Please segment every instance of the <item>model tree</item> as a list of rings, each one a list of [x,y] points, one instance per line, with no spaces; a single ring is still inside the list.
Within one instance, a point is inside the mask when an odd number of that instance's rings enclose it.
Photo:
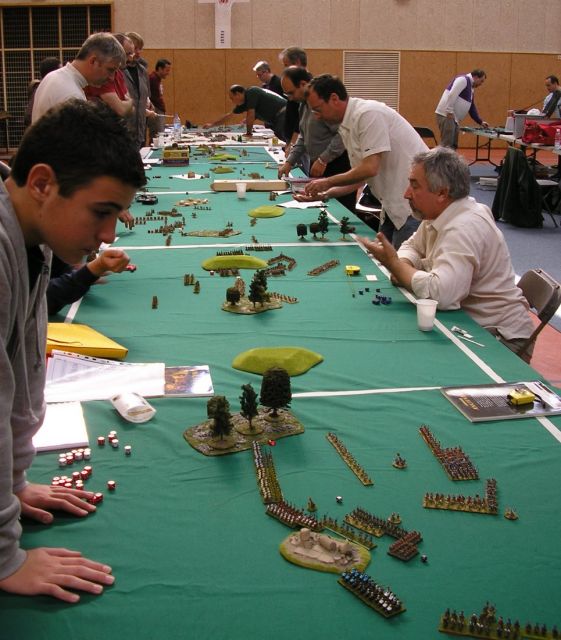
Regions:
[[[311,222],[309,226],[310,231],[313,235],[314,240],[318,239],[316,234],[321,230],[318,222]]]
[[[267,277],[264,270],[258,270],[255,274],[250,285],[248,297],[249,301],[252,302],[253,306],[258,302],[261,306],[268,299],[267,288]]]
[[[340,230],[344,240],[345,238],[346,240],[346,234],[349,234],[355,231],[355,227],[350,225],[349,223],[349,219],[347,216],[343,216],[341,220],[340,225]]]
[[[327,213],[324,209],[321,209],[319,215],[318,220],[319,230],[321,233],[323,239],[325,235],[328,231],[329,223]]]
[[[253,430],[252,420],[258,415],[258,410],[257,395],[251,384],[246,384],[241,386],[242,394],[240,397],[240,414],[248,421],[250,430]]]
[[[297,230],[297,234],[301,240],[305,240],[304,239],[307,234],[307,225],[302,223],[297,225],[296,230]]]
[[[271,409],[271,418],[278,418],[278,409],[289,407],[291,399],[291,392],[290,377],[288,373],[284,368],[278,367],[273,367],[264,372],[261,386],[260,397],[261,404]]]
[[[207,402],[207,415],[214,420],[211,428],[212,434],[215,438],[219,438],[223,440],[225,436],[229,435],[232,429],[229,403],[225,396],[215,396]]]
[[[226,300],[230,305],[234,306],[240,302],[241,296],[240,291],[235,286],[229,287],[226,291]]]

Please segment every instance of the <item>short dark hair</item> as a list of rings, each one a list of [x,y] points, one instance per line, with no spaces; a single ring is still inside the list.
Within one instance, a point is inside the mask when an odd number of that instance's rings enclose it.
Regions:
[[[50,109],[27,130],[13,159],[11,176],[19,187],[24,187],[32,167],[38,164],[48,164],[55,173],[61,197],[69,197],[77,190],[85,187],[97,178],[107,176],[139,189],[146,184],[143,164],[135,142],[127,130],[124,121],[107,105],[72,99]]]
[[[291,81],[294,86],[298,87],[302,81],[310,82],[314,76],[303,67],[294,66],[290,66],[286,67],[282,73],[282,77],[287,77]]]
[[[486,78],[486,72],[482,69],[476,68],[470,72],[472,76],[472,77],[485,78]]]
[[[298,47],[294,46],[286,48],[282,51],[280,55],[281,59],[283,58],[287,58],[291,65],[294,65],[299,62],[301,66],[307,67],[307,54],[305,50]]]
[[[59,59],[55,57],[45,57],[40,63],[39,70],[41,79],[42,79],[51,72],[60,68],[61,64]]]
[[[328,74],[323,74],[316,77],[311,80],[309,89],[314,90],[321,99],[327,102],[332,94],[334,93],[338,96],[340,100],[348,100],[348,95],[346,89],[342,81],[336,76]]]
[[[559,80],[557,76],[553,75],[550,75],[546,77],[546,80],[548,80],[552,83],[557,84],[559,84]]]
[[[155,67],[156,70],[160,69],[172,64],[168,59],[164,58],[161,58],[157,60]]]
[[[245,89],[242,85],[236,84],[230,86],[229,92],[234,93],[245,93]]]

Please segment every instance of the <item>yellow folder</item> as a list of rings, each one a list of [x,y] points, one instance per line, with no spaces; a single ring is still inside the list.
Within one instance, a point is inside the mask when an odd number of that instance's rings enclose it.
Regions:
[[[47,337],[47,354],[50,354],[52,349],[57,349],[90,356],[118,359],[124,359],[128,353],[128,349],[86,325],[69,323],[49,323]]]

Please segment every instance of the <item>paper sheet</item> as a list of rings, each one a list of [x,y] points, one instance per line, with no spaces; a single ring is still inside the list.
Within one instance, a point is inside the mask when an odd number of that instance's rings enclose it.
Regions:
[[[63,450],[88,446],[89,439],[80,402],[69,402],[48,405],[43,425],[33,438],[33,443],[37,451],[46,451]]]

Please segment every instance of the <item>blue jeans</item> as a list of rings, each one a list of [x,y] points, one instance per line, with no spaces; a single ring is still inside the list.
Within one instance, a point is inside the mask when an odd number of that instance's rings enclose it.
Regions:
[[[402,243],[410,237],[417,229],[420,223],[420,221],[410,215],[404,224],[398,231],[386,212],[384,222],[380,227],[379,231],[383,233],[396,250],[400,247]]]

